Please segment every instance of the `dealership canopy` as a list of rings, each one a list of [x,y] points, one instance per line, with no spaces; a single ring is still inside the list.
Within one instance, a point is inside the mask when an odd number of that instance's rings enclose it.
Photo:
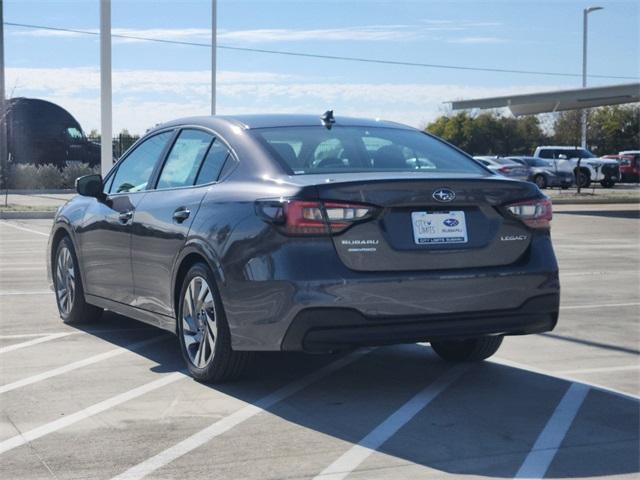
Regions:
[[[640,83],[626,84],[583,88],[517,95],[513,95],[478,99],[450,101],[453,110],[476,109],[490,109],[508,107],[513,115],[517,116],[578,109],[638,102],[640,101]]]

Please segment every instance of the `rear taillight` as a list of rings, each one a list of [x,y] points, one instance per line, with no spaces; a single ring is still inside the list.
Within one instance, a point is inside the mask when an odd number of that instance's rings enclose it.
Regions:
[[[503,167],[498,168],[498,171],[504,174],[510,173],[511,171],[511,167],[505,166],[501,166]]]
[[[349,203],[296,200],[284,200],[280,201],[268,201],[258,202],[258,212],[262,218],[279,226],[282,232],[291,235],[326,235],[330,233],[340,233],[355,223],[371,218],[375,214],[376,208],[368,205]]]
[[[550,222],[552,219],[552,203],[550,199],[546,198],[529,200],[512,204],[506,206],[507,210],[514,216],[523,222],[528,226],[532,228],[550,228]]]

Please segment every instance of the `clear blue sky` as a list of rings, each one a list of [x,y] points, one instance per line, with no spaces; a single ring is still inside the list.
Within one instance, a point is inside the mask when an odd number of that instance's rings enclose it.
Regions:
[[[580,1],[376,1],[372,0],[276,1],[219,0],[219,44],[226,45],[439,64],[576,73],[581,73],[582,9],[594,2]],[[219,50],[219,113],[250,112],[321,112],[330,107],[343,114],[383,117],[421,126],[446,110],[445,100],[580,86],[580,78],[446,70],[313,59]],[[208,48],[113,39],[114,128],[141,132],[158,122],[185,115],[208,113],[210,56]],[[5,52],[9,95],[48,98],[68,108],[88,131],[99,126],[99,45],[96,37],[5,26]],[[113,33],[201,42],[209,42],[210,0],[113,0]],[[589,73],[640,77],[640,7],[637,1],[600,1],[605,9],[590,15]],[[99,25],[98,0],[5,0],[4,22],[25,23],[96,31]],[[591,85],[630,82],[618,79],[589,79]]]

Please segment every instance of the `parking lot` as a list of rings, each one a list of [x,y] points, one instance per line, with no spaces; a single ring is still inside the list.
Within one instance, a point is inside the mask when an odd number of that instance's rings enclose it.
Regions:
[[[562,304],[558,328],[548,334],[507,338],[497,356],[481,364],[453,366],[441,362],[426,344],[363,349],[344,355],[311,356],[273,353],[259,355],[247,379],[221,386],[202,385],[185,376],[177,340],[167,333],[109,312],[100,323],[75,328],[61,324],[45,275],[45,250],[50,220],[0,220],[0,402],[0,476],[5,479],[215,478],[234,479],[310,478],[393,479],[478,477],[569,478],[606,477],[639,478],[640,322],[640,224],[637,205],[559,206],[551,229],[561,270]]]

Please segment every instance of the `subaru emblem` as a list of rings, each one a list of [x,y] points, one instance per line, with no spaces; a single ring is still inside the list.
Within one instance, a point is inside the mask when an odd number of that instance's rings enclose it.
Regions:
[[[450,227],[454,227],[458,225],[459,223],[459,221],[453,218],[449,218],[443,221],[444,225]]]
[[[442,189],[435,190],[432,195],[432,196],[436,201],[443,202],[449,202],[455,199],[455,192],[449,189],[445,188],[440,188]]]

